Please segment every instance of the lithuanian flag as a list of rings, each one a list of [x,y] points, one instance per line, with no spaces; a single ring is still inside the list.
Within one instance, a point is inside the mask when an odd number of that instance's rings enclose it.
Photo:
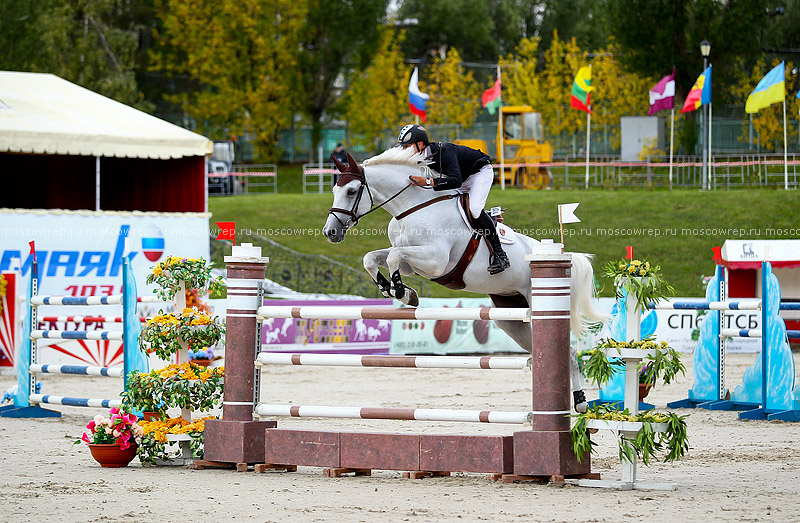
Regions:
[[[747,113],[754,113],[774,103],[781,102],[785,99],[785,69],[784,62],[781,63],[764,76],[747,99],[745,109]]]
[[[590,113],[590,92],[595,89],[591,85],[591,66],[584,66],[579,69],[574,81],[571,92],[571,107]]]

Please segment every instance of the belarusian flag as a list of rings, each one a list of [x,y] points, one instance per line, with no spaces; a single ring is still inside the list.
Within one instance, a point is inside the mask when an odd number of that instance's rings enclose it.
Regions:
[[[486,107],[490,114],[494,114],[498,107],[502,106],[501,91],[501,81],[499,75],[493,87],[484,91],[482,95],[482,107]]]
[[[591,66],[584,66],[579,69],[574,81],[571,92],[571,107],[590,113],[590,92],[595,89],[591,85]]]

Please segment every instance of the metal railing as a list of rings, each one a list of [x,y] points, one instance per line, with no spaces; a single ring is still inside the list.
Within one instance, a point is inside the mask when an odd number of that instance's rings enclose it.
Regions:
[[[277,164],[254,164],[252,165],[234,165],[232,172],[216,173],[208,173],[208,194],[212,196],[233,195],[258,193],[263,194],[277,194]]]
[[[320,194],[329,192],[336,176],[339,172],[332,163],[324,164],[318,162],[313,164],[303,164],[302,169],[302,179],[303,194]]]

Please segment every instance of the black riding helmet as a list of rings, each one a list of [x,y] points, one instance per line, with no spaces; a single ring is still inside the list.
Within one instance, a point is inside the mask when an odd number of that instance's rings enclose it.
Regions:
[[[429,143],[429,137],[425,128],[417,124],[410,124],[403,127],[400,132],[398,138],[398,145],[403,146],[421,141],[427,146]]]

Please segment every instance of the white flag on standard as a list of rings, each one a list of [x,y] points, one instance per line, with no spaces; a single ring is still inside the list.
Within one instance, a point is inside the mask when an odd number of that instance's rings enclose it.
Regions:
[[[582,221],[575,215],[575,211],[579,204],[580,203],[573,203],[569,204],[562,204],[558,205],[559,219],[559,224],[575,223]]]

